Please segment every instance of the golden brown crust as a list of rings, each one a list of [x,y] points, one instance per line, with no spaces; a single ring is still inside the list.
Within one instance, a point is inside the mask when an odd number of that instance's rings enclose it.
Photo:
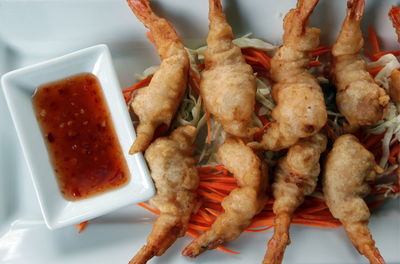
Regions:
[[[277,51],[271,61],[271,77],[276,82],[273,87],[273,98],[277,105],[272,112],[272,116],[275,121],[271,125],[264,134],[261,142],[252,142],[248,144],[253,148],[261,148],[275,151],[289,147],[296,143],[299,139],[311,136],[317,133],[325,124],[327,120],[327,113],[322,91],[315,77],[308,72],[308,66],[311,59],[311,51],[318,47],[320,30],[316,28],[311,28],[307,27],[307,20],[318,1],[316,0],[298,1],[298,7],[289,11],[284,20],[284,32],[283,45]]]
[[[207,250],[213,249],[225,242],[236,239],[250,223],[253,217],[262,210],[266,201],[266,188],[268,179],[266,166],[262,164],[257,155],[253,153],[252,149],[245,145],[243,141],[239,139],[228,138],[220,147],[218,151],[218,157],[222,164],[232,173],[237,180],[238,188],[232,190],[228,196],[223,199],[222,204],[224,211],[221,215],[219,215],[209,230],[203,233],[195,240],[185,248],[182,254],[191,257],[195,257]]]
[[[151,9],[148,0],[128,0],[129,5],[135,14],[144,24],[150,30],[152,38],[162,60],[160,67],[155,73],[148,86],[139,90],[134,96],[131,106],[134,112],[138,117],[140,121],[136,131],[137,137],[130,150],[130,154],[143,151],[148,147],[153,137],[156,128],[163,124],[169,126],[177,110],[186,88],[187,74],[189,67],[189,61],[187,53],[177,34],[171,24],[166,20],[155,15]]]
[[[337,90],[336,100],[336,104],[339,110],[346,118],[348,122],[347,131],[351,132],[357,130],[360,126],[373,125],[383,118],[384,109],[389,102],[389,98],[386,93],[374,80],[367,70],[366,62],[359,54],[364,44],[360,24],[364,9],[364,0],[354,0],[349,2],[347,14],[340,33],[332,49],[333,59],[333,73]]]
[[[182,126],[173,131],[169,137],[159,138],[150,145],[145,154],[151,173],[157,189],[157,193],[155,197],[150,200],[151,204],[160,211],[160,215],[155,223],[152,231],[147,240],[147,244],[137,253],[130,263],[145,263],[154,256],[160,256],[174,243],[176,239],[183,236],[187,230],[190,217],[197,204],[197,196],[196,191],[199,183],[199,179],[196,167],[196,162],[193,157],[194,149],[193,145],[196,133],[195,127],[191,126]]]
[[[275,169],[274,176],[274,181],[272,189],[275,200],[273,207],[275,215],[275,223],[274,234],[268,244],[268,249],[263,263],[268,264],[277,264],[282,262],[283,256],[286,246],[290,243],[289,230],[291,219],[294,212],[303,202],[306,195],[310,195],[315,189],[320,171],[319,159],[322,152],[324,152],[327,144],[326,136],[320,133],[307,138],[302,139],[290,148],[287,154],[284,158],[280,159]]]
[[[379,251],[375,247],[375,243],[371,236],[367,225],[370,214],[368,207],[363,198],[369,193],[370,189],[367,181],[374,180],[378,167],[375,162],[374,156],[368,150],[363,147],[355,136],[347,134],[338,138],[335,142],[331,151],[327,157],[323,174],[323,190],[326,202],[332,214],[342,222],[349,237],[360,253],[365,255],[369,259],[371,263],[384,263]]]
[[[209,12],[210,28],[207,40],[208,45],[205,54],[205,69],[202,73],[200,87],[200,92],[205,104],[206,109],[211,113],[222,126],[226,132],[235,136],[245,138],[250,137],[258,128],[252,129],[248,127],[250,121],[254,110],[256,90],[256,80],[251,66],[247,64],[241,52],[241,49],[232,43],[233,37],[232,29],[226,20],[219,0],[210,0],[210,10]]]

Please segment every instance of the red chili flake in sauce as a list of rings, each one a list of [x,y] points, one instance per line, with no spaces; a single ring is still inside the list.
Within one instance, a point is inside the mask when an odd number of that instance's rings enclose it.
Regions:
[[[40,86],[33,96],[33,106],[43,134],[54,170],[57,176],[60,189],[64,197],[69,200],[77,200],[82,199],[121,187],[127,183],[130,177],[126,162],[113,126],[110,114],[98,80],[92,73],[82,73],[64,79]]]

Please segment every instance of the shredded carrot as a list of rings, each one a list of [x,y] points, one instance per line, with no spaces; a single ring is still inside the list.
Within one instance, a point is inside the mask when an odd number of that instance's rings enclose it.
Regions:
[[[301,213],[310,214],[324,210],[328,208],[326,204],[324,202],[323,204],[314,206],[310,208],[307,208],[303,210],[301,210]]]
[[[195,73],[191,67],[189,69],[189,76],[188,81],[193,90],[199,95],[200,93],[199,89],[200,83],[200,78],[197,76],[196,71]]]
[[[242,51],[247,62],[253,66],[253,69],[259,67],[261,67],[257,69],[261,71],[269,72],[271,65],[270,61],[271,59],[266,52],[263,51],[255,48],[243,48]]]
[[[332,50],[329,47],[325,46],[321,46],[317,48],[313,51],[312,52],[312,56],[315,57],[325,54],[330,52]]]
[[[309,63],[309,67],[318,67],[322,65],[322,63],[318,61],[313,61]]]
[[[376,144],[379,144],[379,148],[380,147],[382,143],[382,139],[383,139],[385,133],[380,133],[382,134],[375,135],[371,134],[363,140],[364,146],[369,150],[371,150],[371,147],[376,146]]]
[[[201,200],[203,201],[201,207],[196,214],[191,216],[189,227],[187,234],[197,238],[200,233],[207,231],[212,225],[217,217],[224,211],[221,205],[222,200],[237,186],[235,178],[231,176],[228,170],[221,165],[209,166],[199,167],[198,171],[200,178],[200,186],[197,192]],[[306,197],[305,201],[295,212],[293,216],[292,223],[294,224],[310,226],[322,228],[334,228],[342,225],[338,219],[334,218],[324,200],[316,197]],[[262,232],[271,229],[274,225],[274,218],[273,207],[274,199],[270,198],[265,204],[264,208],[259,214],[255,216],[250,224],[245,230],[245,232]],[[369,135],[362,138],[363,145],[379,146],[382,135]],[[381,195],[387,192],[388,188],[378,189],[373,185],[371,194]],[[400,143],[391,147],[390,157],[394,156],[400,153]],[[372,210],[382,204],[387,198],[383,198],[369,204],[369,208]],[[160,212],[142,203],[139,205],[156,214]],[[389,190],[396,193],[400,192],[400,185],[396,185]],[[221,247],[217,249],[230,253],[237,254],[239,253]],[[320,191],[321,187],[316,188]]]
[[[235,178],[222,176],[203,176],[200,178],[204,181],[217,181],[227,183],[235,183],[237,182]]]
[[[257,140],[261,139],[261,138],[263,135],[265,130],[273,124],[270,122],[268,122],[266,123],[255,133],[254,134],[254,138]]]
[[[336,139],[336,135],[335,134],[332,130],[328,125],[327,123],[324,127],[324,128],[327,132],[329,137],[334,140]]]
[[[138,82],[134,85],[128,88],[123,90],[123,93],[126,93],[131,92],[137,89],[142,88],[148,85],[150,82],[153,76],[151,76],[153,75],[149,76],[142,80]]]
[[[267,125],[265,124],[269,123],[269,121],[266,115],[260,115],[259,112],[261,108],[262,107],[258,104],[255,104],[255,113],[258,118],[259,118],[263,125]]]
[[[78,229],[78,233],[80,233],[84,231],[84,230],[87,226],[89,222],[90,221],[85,221],[81,223],[75,225]]]
[[[393,147],[391,149],[389,157],[392,158],[396,159],[395,158],[395,157],[400,151],[400,144],[398,144]]]
[[[147,205],[148,204],[142,203],[138,203],[138,205],[153,213],[157,215],[161,214],[160,213],[159,211],[152,208]]]
[[[211,214],[216,217],[220,215],[220,214],[221,213],[216,210],[209,208],[205,208],[205,210]]]
[[[203,189],[198,189],[197,192],[199,195],[210,200],[211,200],[221,203],[224,197],[215,193],[210,192],[202,190]]]
[[[237,188],[237,185],[235,184],[229,184],[218,182],[201,181],[199,185],[200,187],[211,188],[215,190],[222,190],[228,192],[232,191],[235,188]]]
[[[211,123],[210,114],[207,109],[205,109],[205,113],[207,122],[207,144],[210,145],[211,143]]]
[[[200,72],[201,71],[205,69],[205,64],[198,64],[197,66]]]
[[[225,197],[229,192],[230,191],[226,191],[224,194],[224,191],[219,190],[213,187],[207,186],[203,186],[205,185],[201,186],[200,185],[200,189],[201,189],[206,192],[210,192],[215,193],[215,194],[220,196],[221,197]]]
[[[214,166],[209,166],[199,167],[198,170],[199,172],[203,172],[204,173],[209,171],[210,172],[217,171],[221,172],[225,174],[229,174],[229,172],[226,168],[221,165],[218,165]]]
[[[272,224],[271,226],[265,227],[266,228],[252,229],[248,229],[250,228],[245,229],[245,232],[261,232],[266,231],[273,228]]]
[[[188,227],[194,230],[199,231],[205,232],[206,231],[210,228],[209,227],[195,224],[189,223]]]
[[[149,85],[150,82],[153,76],[151,75],[142,80],[138,82],[134,85],[122,91],[126,102],[127,103],[130,101],[132,94],[133,91],[144,87],[148,85]]]
[[[379,67],[372,68],[367,71],[373,76],[371,77],[375,77],[384,67],[385,66],[377,66]]]
[[[369,38],[371,42],[372,47],[374,54],[376,54],[380,52],[380,49],[378,37],[375,28],[372,26],[370,26],[369,29]]]

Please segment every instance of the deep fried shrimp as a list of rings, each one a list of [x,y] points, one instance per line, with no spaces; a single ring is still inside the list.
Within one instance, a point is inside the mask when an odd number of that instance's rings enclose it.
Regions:
[[[332,149],[327,158],[323,174],[323,190],[327,204],[333,216],[337,218],[343,223],[346,233],[359,252],[367,257],[372,264],[383,264],[384,261],[378,250],[367,226],[370,213],[367,205],[362,198],[370,192],[370,188],[367,182],[374,180],[377,172],[382,172],[382,170],[375,162],[373,154],[363,147],[355,136],[347,134],[338,138],[335,142]]]
[[[189,125],[180,127],[173,131],[169,137],[159,138],[150,145],[145,154],[146,159],[150,168],[152,177],[155,183],[157,190],[157,195],[149,201],[151,204],[160,211],[160,215],[155,223],[152,231],[147,240],[147,244],[140,250],[130,262],[130,264],[136,264],[145,263],[154,256],[160,256],[174,243],[176,239],[183,236],[187,230],[190,217],[196,207],[197,201],[196,191],[199,183],[199,178],[197,172],[195,159],[193,158],[194,148],[193,144],[194,142],[196,131],[195,127]]]
[[[303,202],[306,195],[309,195],[314,192],[320,170],[319,160],[322,152],[325,151],[327,140],[323,134],[319,133],[307,138],[302,139],[290,148],[287,154],[284,158],[280,159],[275,169],[274,178],[272,189],[275,200],[273,207],[273,211],[275,215],[275,225],[274,234],[268,244],[268,248],[263,264],[278,264],[282,262],[283,257],[286,246],[290,243],[289,230],[291,219],[294,212]]]
[[[315,77],[309,73],[307,69],[312,57],[311,53],[319,44],[320,29],[307,27],[307,23],[308,19],[319,0],[299,0],[296,8],[289,11],[285,17],[284,22],[284,29],[283,44],[271,60],[271,77],[276,82],[273,88],[273,98],[276,104],[271,116],[276,120],[266,131],[261,142],[252,142],[248,145],[254,148],[261,148],[269,150],[278,150],[290,147],[294,144],[301,138],[308,137],[317,133],[325,124],[327,120],[327,114],[323,94],[321,89]]]
[[[363,15],[365,2],[364,0],[349,0],[347,6],[347,14],[340,33],[332,49],[333,58],[333,73],[337,90],[336,99],[336,103],[340,112],[346,117],[348,124],[345,129],[350,132],[357,130],[360,126],[373,125],[383,118],[384,109],[387,105],[390,97],[386,95],[385,90],[380,87],[374,80],[367,70],[366,63],[359,53],[364,45],[360,24]]]
[[[127,0],[129,5],[135,14],[150,31],[154,43],[162,60],[160,67],[156,72],[148,86],[139,90],[133,99],[131,106],[133,110],[138,117],[140,122],[136,131],[137,137],[131,148],[129,153],[132,154],[146,150],[152,140],[156,128],[163,124],[169,126],[183,96],[186,86],[187,74],[189,66],[189,61],[187,53],[177,34],[171,24],[166,20],[155,15],[151,9],[148,0]]]
[[[230,26],[227,22],[221,6],[220,0],[209,0],[209,18],[210,22],[207,43],[207,49],[205,53],[205,69],[202,73],[200,87],[200,92],[205,104],[206,109],[211,113],[222,126],[226,132],[235,136],[244,138],[249,137],[259,129],[255,128],[249,128],[248,126],[251,119],[255,104],[256,88],[256,80],[251,67],[246,62],[240,48],[232,43],[234,37]]]
[[[218,151],[218,157],[222,164],[231,172],[237,180],[238,188],[232,190],[228,196],[224,198],[221,204],[224,210],[217,218],[209,230],[205,232],[185,248],[182,254],[191,257],[195,257],[207,250],[213,249],[225,242],[236,239],[251,222],[252,218],[261,211],[265,204],[266,200],[267,170],[255,153],[239,139],[228,138],[220,147]]]

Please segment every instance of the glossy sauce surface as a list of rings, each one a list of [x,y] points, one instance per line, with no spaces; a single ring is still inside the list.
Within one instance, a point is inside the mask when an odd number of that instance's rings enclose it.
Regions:
[[[100,84],[96,77],[90,73],[82,73],[67,78],[40,86],[33,96],[33,102],[34,110],[43,134],[54,170],[57,176],[60,189],[64,197],[69,200],[76,200],[85,198],[118,188],[126,184],[130,177],[126,162],[122,152]]]

